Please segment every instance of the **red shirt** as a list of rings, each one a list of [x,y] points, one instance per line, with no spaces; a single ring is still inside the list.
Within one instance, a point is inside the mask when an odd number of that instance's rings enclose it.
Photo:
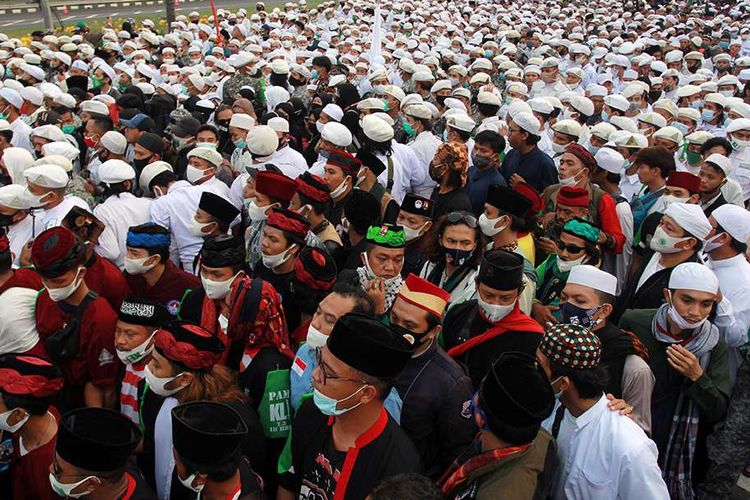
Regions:
[[[89,381],[98,386],[114,385],[120,369],[120,362],[114,347],[114,334],[117,316],[108,302],[102,297],[97,297],[88,306],[82,317],[79,333],[80,337],[80,347],[77,357],[61,365],[65,378],[66,385],[81,388]],[[57,303],[51,300],[46,290],[39,294],[36,304],[36,324],[40,339],[44,340],[53,333],[62,329],[64,325],[73,318],[74,307],[64,302]]]
[[[13,498],[17,500],[59,500],[60,497],[53,492],[49,480],[50,466],[55,456],[56,435],[46,444],[22,456],[18,438],[13,435],[14,459],[11,470]],[[48,409],[59,424],[60,416],[58,412],[53,406]]]
[[[118,311],[123,300],[130,295],[130,289],[126,280],[123,274],[118,267],[108,260],[95,255],[94,261],[87,269],[84,280],[89,288],[107,300],[114,310]]]
[[[167,261],[164,271],[158,281],[150,288],[142,275],[132,275],[125,273],[125,277],[133,295],[139,297],[147,299],[163,304],[167,309],[171,315],[176,316],[179,311],[180,303],[186,291],[192,289],[202,286],[199,278],[176,267],[171,261]]]

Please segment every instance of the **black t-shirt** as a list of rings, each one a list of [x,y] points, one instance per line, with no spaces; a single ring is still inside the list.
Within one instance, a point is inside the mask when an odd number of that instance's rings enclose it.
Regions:
[[[326,500],[333,499],[335,491],[341,472],[346,455],[346,452],[336,451],[330,438],[325,444],[324,448],[318,453],[310,469],[305,471],[301,479],[300,497],[305,498],[314,498],[317,500]]]
[[[464,188],[456,189],[447,193],[440,193],[436,186],[431,197],[433,202],[433,219],[438,219],[439,217],[455,211],[463,211],[472,212],[472,207],[471,202]]]

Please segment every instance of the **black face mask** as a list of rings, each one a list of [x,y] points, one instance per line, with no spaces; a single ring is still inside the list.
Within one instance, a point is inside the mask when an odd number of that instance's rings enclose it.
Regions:
[[[13,217],[19,212],[15,212],[17,213],[10,215],[0,214],[0,227],[8,227],[14,224]]]
[[[290,76],[288,80],[291,86],[298,87],[306,84],[304,80],[295,78]]]
[[[135,159],[133,160],[133,164],[136,168],[138,171],[142,171],[150,162],[150,158],[146,158],[144,159]]]
[[[442,106],[444,106],[445,101],[448,96],[443,96],[437,95],[439,96],[435,96],[435,98],[436,102]]]
[[[410,340],[413,339],[412,347],[416,349],[422,344],[424,339],[430,332],[430,330],[423,332],[419,333],[413,332],[399,325],[390,325],[391,329],[399,335],[403,337],[408,341],[412,341]]]

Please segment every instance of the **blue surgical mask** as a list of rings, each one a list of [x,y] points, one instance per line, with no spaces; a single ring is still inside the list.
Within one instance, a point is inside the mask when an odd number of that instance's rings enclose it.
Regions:
[[[701,109],[704,103],[702,99],[699,99],[694,101],[689,104],[689,107],[695,109]]]
[[[443,131],[442,138],[444,142],[448,142],[448,133],[447,129]]]
[[[701,117],[704,122],[707,122],[711,120],[715,117],[716,113],[712,111],[707,109],[703,109],[701,112]]]
[[[674,122],[670,125],[677,129],[684,135],[688,134],[688,126],[680,122]]]
[[[311,79],[317,79],[319,76],[319,72],[317,70],[313,69],[311,72]]]
[[[485,50],[484,53],[484,57],[488,59],[492,58],[493,52],[490,50]]]
[[[720,47],[725,50],[729,48],[729,42],[725,41],[720,41],[719,44]]]
[[[237,149],[245,149],[247,144],[245,139],[239,139],[235,141],[233,141],[233,143]]]
[[[317,388],[313,388],[313,399],[316,406],[324,415],[333,416],[341,415],[350,411],[359,406],[361,402],[349,408],[340,409],[336,408],[338,404],[351,398],[364,389],[367,385],[363,385],[348,397],[338,400],[329,397],[320,392]]]
[[[607,111],[602,110],[601,115],[602,121],[606,122],[607,124],[609,121],[609,117],[608,113],[605,112]]]

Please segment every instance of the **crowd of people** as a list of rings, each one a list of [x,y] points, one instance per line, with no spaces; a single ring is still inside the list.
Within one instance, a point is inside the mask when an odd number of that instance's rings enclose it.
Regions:
[[[313,9],[300,3],[181,16],[162,30],[148,19],[91,31],[81,22],[72,35],[34,32],[29,43],[0,34],[0,406],[0,498],[183,499],[427,500],[434,499],[716,499],[729,497],[741,473],[750,474],[750,360],[746,359],[750,313],[750,3],[636,2],[485,1],[325,2]]]

